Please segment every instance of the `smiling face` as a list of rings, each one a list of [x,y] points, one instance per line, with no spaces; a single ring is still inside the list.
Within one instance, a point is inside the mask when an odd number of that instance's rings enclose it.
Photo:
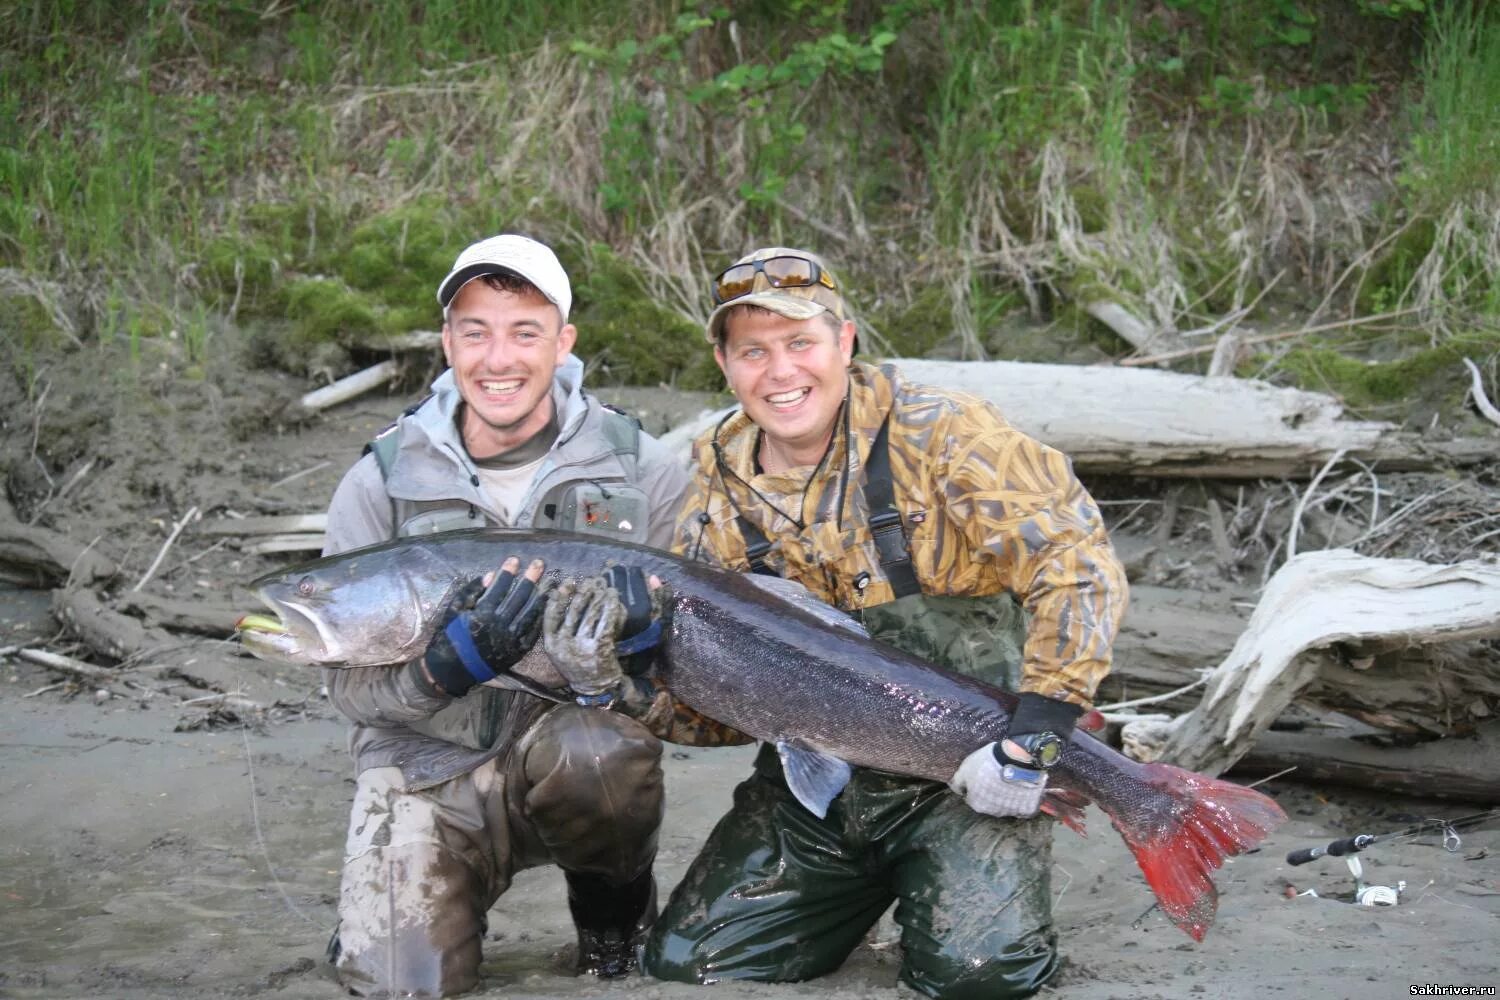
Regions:
[[[762,431],[766,442],[759,459],[765,469],[772,472],[818,462],[833,433],[838,413],[846,392],[855,331],[853,322],[833,323],[826,315],[804,320],[793,320],[761,308],[746,307],[731,311],[725,318],[723,342],[714,348],[716,360],[748,416]]]
[[[524,443],[546,426],[552,415],[551,389],[554,373],[566,360],[576,340],[575,326],[562,323],[559,309],[539,292],[525,285],[520,291],[498,290],[482,278],[470,281],[453,297],[442,332],[443,349],[465,405],[462,428],[465,446],[476,458],[488,458]]]

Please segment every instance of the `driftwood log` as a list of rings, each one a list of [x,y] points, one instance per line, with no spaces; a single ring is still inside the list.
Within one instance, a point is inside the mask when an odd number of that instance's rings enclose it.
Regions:
[[[1141,759],[1162,759],[1209,774],[1218,774],[1242,757],[1277,717],[1339,657],[1338,644],[1426,645],[1500,636],[1500,564],[1478,560],[1449,565],[1365,557],[1346,549],[1306,553],[1290,560],[1272,577],[1246,628],[1227,659],[1211,673],[1199,706],[1167,723],[1127,725],[1123,734],[1127,752]]]
[[[340,379],[332,384],[309,392],[300,397],[299,404],[304,412],[312,413],[323,410],[368,392],[396,378],[400,373],[400,366],[397,361],[389,359]]]
[[[1387,423],[1343,419],[1343,406],[1331,396],[1230,377],[1208,377],[1153,370],[1005,362],[961,362],[890,359],[912,381],[963,391],[994,402],[1014,425],[1039,440],[1067,453],[1080,471],[1171,477],[1308,478],[1337,455],[1342,462],[1379,462],[1383,470],[1412,470],[1500,461],[1500,436],[1449,442],[1426,442]],[[706,413],[664,435],[664,441],[686,455],[690,442],[729,410]]]
[[[1412,746],[1383,746],[1346,738],[1298,732],[1266,732],[1230,770],[1231,775],[1250,777],[1281,773],[1292,767],[1298,781],[1339,784],[1376,790],[1384,793],[1459,800],[1488,804],[1500,804],[1500,721],[1491,721],[1469,736],[1425,742]]]
[[[167,598],[144,592],[128,592],[118,596],[113,603],[119,610],[139,615],[148,625],[179,632],[187,632],[217,638],[233,636],[236,624],[247,608],[227,603]]]
[[[119,570],[112,561],[89,545],[82,545],[55,531],[20,523],[8,501],[0,495],[0,571],[6,579],[25,585],[44,588],[71,582],[76,585],[84,586],[113,577]]]
[[[63,588],[53,592],[52,611],[54,616],[92,650],[102,656],[116,660],[138,658],[174,645],[175,641],[169,633],[147,626],[140,620],[117,611],[88,588]]]

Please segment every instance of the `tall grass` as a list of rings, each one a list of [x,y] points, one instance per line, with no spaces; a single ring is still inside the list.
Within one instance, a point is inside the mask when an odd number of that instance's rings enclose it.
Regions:
[[[703,320],[707,274],[753,244],[807,244],[837,261],[875,346],[992,354],[1000,312],[1024,301],[1035,318],[1056,316],[1056,303],[1111,297],[1160,330],[1204,328],[1247,309],[1268,286],[1332,308],[1418,297],[1445,321],[1496,308],[1493,207],[1498,105],[1472,96],[1500,93],[1500,32],[1480,6],[1436,4],[1414,69],[1394,42],[1363,47],[1380,58],[1336,64],[1322,38],[1304,39],[1305,7],[1330,27],[1344,0],[1298,6],[1267,0],[1174,2],[1145,9],[1106,0],[912,0],[876,5],[817,0],[716,9],[667,0],[633,0],[619,9],[586,2],[333,0],[322,5],[152,2],[126,14],[104,0],[17,3],[0,37],[0,243],[1,295],[29,300],[60,343],[182,337],[190,355],[210,348],[226,320],[268,323],[294,344],[433,323],[430,287],[461,246],[481,233],[518,228],[552,241],[574,269],[604,269],[619,280],[580,283],[582,315],[602,317],[645,302],[661,331]],[[1375,73],[1403,73],[1420,116],[1368,121],[1358,107]],[[1388,137],[1405,163],[1348,171],[1361,128],[1404,126]],[[1422,247],[1390,238],[1415,213],[1430,218]],[[1375,39],[1388,25],[1337,14]]]
[[[1500,169],[1500,27],[1500,14],[1488,5],[1435,4],[1428,25],[1428,38],[1423,66],[1424,88],[1413,108],[1414,121],[1403,183],[1417,211],[1436,220],[1429,249],[1393,302],[1413,301],[1423,309],[1435,331],[1447,334],[1472,323],[1476,313],[1494,327],[1500,327]]]

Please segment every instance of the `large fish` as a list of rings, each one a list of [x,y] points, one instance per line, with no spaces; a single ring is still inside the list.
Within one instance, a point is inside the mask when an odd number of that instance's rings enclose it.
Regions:
[[[942,669],[870,639],[857,624],[798,585],[777,578],[724,571],[642,547],[570,533],[484,530],[446,533],[365,548],[269,574],[252,584],[276,616],[247,614],[238,625],[242,644],[268,659],[334,668],[404,663],[423,653],[451,596],[462,583],[495,568],[508,556],[544,559],[549,575],[575,579],[595,575],[610,563],[632,564],[670,583],[673,597],[658,670],[676,697],[699,712],[778,746],[792,793],[820,816],[856,765],[946,782],[970,751],[1005,736],[1016,697],[998,688]],[[1161,763],[1140,764],[1082,731],[1075,732],[1048,780],[1052,813],[1074,820],[1082,797],[1099,804],[1127,843],[1168,918],[1199,941],[1216,913],[1217,893],[1209,873],[1227,858],[1253,848],[1286,816],[1275,802],[1256,791]]]

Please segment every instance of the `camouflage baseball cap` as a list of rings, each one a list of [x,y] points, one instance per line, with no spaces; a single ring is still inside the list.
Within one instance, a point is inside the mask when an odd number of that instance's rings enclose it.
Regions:
[[[795,320],[810,319],[826,312],[841,321],[852,318],[834,276],[818,256],[807,251],[782,247],[770,247],[756,250],[738,260],[715,277],[714,298],[716,307],[709,317],[706,329],[707,341],[717,345],[723,336],[724,316],[734,307],[746,305],[757,306]]]

